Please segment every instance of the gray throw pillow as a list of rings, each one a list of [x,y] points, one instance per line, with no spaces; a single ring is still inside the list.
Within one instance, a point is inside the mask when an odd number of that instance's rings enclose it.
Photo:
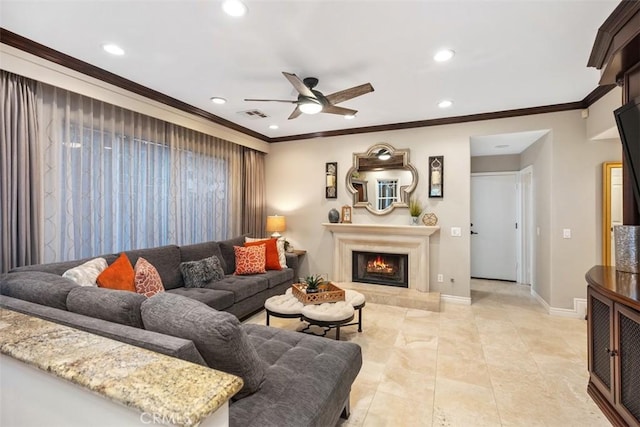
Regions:
[[[224,278],[224,272],[218,257],[216,255],[197,261],[184,262],[180,264],[180,269],[182,273],[184,284],[186,288],[203,288],[207,283],[218,281]]]
[[[229,313],[215,310],[200,302],[183,296],[165,292],[154,295],[142,303],[141,310],[142,318],[145,329],[173,336],[191,340],[209,367],[235,375],[242,378],[244,382],[244,386],[233,399],[239,399],[247,396],[257,391],[264,380],[267,366],[257,353],[237,318]]]

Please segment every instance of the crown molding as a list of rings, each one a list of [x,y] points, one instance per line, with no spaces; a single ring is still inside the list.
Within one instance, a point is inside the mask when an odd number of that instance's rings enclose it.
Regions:
[[[100,80],[139,95],[205,119],[268,143],[273,143],[297,140],[407,129],[434,126],[458,124],[468,122],[498,119],[557,112],[587,108],[611,90],[615,85],[599,86],[586,96],[583,100],[567,103],[468,115],[380,125],[285,136],[272,138],[244,127],[157,91],[144,86],[41,44],[0,27],[0,42],[46,60]]]

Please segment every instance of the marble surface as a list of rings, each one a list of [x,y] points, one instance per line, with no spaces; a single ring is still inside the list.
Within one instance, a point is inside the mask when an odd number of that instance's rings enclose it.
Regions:
[[[235,376],[89,333],[5,309],[0,309],[0,352],[86,388],[115,402],[147,413],[151,413],[171,419],[184,420],[184,426],[196,425],[219,408],[241,389],[243,384],[241,379]]]
[[[341,427],[364,426],[436,426],[440,427],[497,426],[611,426],[606,418],[587,394],[587,325],[585,320],[550,316],[530,293],[530,287],[508,283],[471,280],[472,306],[442,302],[439,312],[372,302],[368,297],[363,314],[363,333],[358,333],[355,327],[341,328],[341,340],[359,343],[363,352],[363,366],[352,387],[351,400],[351,418],[341,421]],[[291,319],[272,319],[272,326],[297,330],[301,323]],[[264,313],[259,313],[248,321],[264,324]],[[331,331],[326,336],[332,340],[335,332]]]

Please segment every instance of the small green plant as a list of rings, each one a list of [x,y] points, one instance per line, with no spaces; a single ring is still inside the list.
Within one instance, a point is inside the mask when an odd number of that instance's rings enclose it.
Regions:
[[[310,275],[305,278],[305,282],[307,286],[307,290],[317,290],[319,285],[324,281],[323,277],[320,275]]]
[[[415,199],[411,199],[409,203],[409,212],[412,217],[416,217],[420,215],[421,214],[423,209],[421,204],[419,200]]]

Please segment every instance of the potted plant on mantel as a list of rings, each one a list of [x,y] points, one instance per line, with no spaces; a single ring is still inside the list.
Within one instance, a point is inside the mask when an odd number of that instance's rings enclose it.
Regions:
[[[411,216],[411,225],[417,225],[419,217],[422,212],[423,209],[421,204],[419,200],[412,198],[409,203],[409,212]]]

